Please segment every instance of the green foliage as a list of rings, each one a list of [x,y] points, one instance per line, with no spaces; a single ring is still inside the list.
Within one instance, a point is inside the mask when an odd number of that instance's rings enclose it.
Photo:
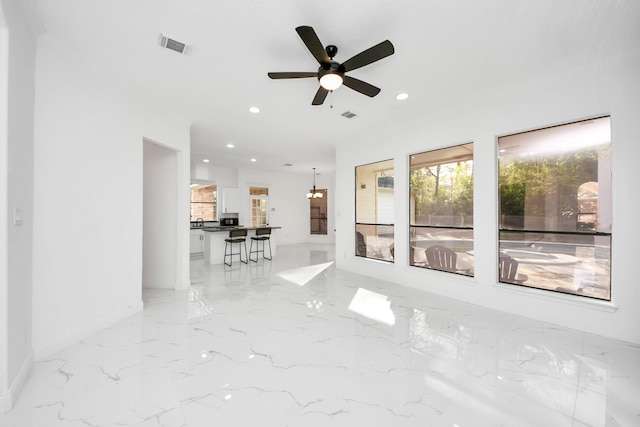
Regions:
[[[461,162],[418,168],[410,171],[410,187],[415,198],[415,216],[439,215],[473,215],[473,188],[472,161]]]
[[[585,151],[563,153],[552,156],[540,157],[505,158],[501,159],[499,173],[499,190],[501,214],[512,216],[525,216],[525,205],[527,215],[536,216],[544,216],[549,214],[545,210],[545,201],[549,197],[557,197],[558,211],[557,216],[568,216],[576,214],[578,210],[577,190],[581,184],[591,181],[598,182],[598,160],[600,151],[608,149],[608,145]]]

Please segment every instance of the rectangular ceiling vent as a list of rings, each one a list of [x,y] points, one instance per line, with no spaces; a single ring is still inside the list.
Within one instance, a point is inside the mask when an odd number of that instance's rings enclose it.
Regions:
[[[357,116],[356,115],[356,114],[349,111],[347,111],[341,114],[341,115],[346,118],[351,119]]]
[[[183,55],[188,55],[191,50],[191,46],[186,44],[170,38],[160,33],[158,41],[161,46],[167,49],[172,50],[179,53]]]

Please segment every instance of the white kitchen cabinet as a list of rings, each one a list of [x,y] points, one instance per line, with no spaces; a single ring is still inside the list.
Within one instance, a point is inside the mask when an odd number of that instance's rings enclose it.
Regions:
[[[223,199],[222,204],[223,208],[222,213],[236,213],[240,212],[240,192],[238,188],[224,188],[222,192]]]
[[[204,231],[199,229],[195,230],[191,230],[190,237],[190,254],[200,253],[204,252]]]

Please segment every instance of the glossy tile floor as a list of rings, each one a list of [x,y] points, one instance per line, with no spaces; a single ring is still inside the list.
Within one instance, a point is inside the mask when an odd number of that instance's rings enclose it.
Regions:
[[[281,245],[273,261],[210,267],[200,258],[192,260],[192,288],[187,291],[145,291],[145,312],[125,320],[37,364],[13,411],[0,417],[1,427],[110,426],[221,426],[302,427],[346,426],[389,427],[418,426],[476,427],[489,426],[640,426],[640,347],[456,302],[363,276],[337,271],[333,265],[334,247],[325,245]]]

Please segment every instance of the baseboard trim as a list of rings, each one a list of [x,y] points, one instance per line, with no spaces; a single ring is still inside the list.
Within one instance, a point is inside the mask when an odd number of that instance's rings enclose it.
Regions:
[[[114,314],[98,319],[93,322],[89,323],[89,325],[71,332],[63,336],[54,342],[45,345],[39,348],[34,349],[34,361],[41,361],[62,350],[69,346],[79,342],[83,339],[88,337],[109,327],[122,320],[143,310],[143,302],[139,301],[138,303]]]
[[[173,290],[177,288],[178,284],[177,282],[169,282],[149,281],[143,281],[142,284],[142,288],[145,289],[164,289]]]
[[[22,389],[26,383],[30,375],[33,364],[34,358],[33,352],[29,352],[20,369],[15,379],[12,383],[7,392],[0,395],[0,415],[9,412],[12,408],[18,397]]]

